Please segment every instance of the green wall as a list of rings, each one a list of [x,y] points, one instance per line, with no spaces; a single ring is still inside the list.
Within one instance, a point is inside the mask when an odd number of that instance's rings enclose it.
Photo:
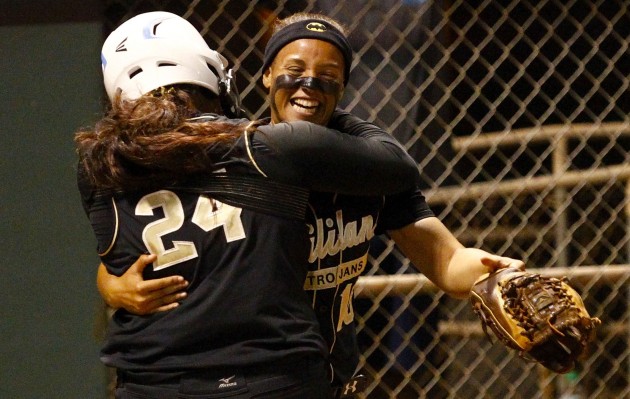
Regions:
[[[82,210],[75,182],[75,156],[72,138],[76,127],[93,123],[101,112],[100,47],[102,43],[101,23],[65,23],[59,24],[0,26],[0,222],[0,244],[2,248],[0,288],[0,398],[81,398],[105,398],[106,374],[98,359],[97,322],[101,307],[95,287],[96,254],[94,238]]]

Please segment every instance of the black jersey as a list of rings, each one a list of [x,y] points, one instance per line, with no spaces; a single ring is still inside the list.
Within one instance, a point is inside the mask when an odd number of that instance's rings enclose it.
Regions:
[[[304,220],[285,218],[232,204],[220,202],[208,195],[171,188],[157,188],[140,192],[99,195],[79,171],[79,185],[85,207],[97,238],[99,255],[111,274],[121,275],[141,253],[158,254],[156,262],[145,270],[146,279],[182,274],[189,282],[188,297],[174,310],[144,316],[133,315],[121,309],[111,319],[101,357],[105,364],[127,370],[184,370],[194,368],[253,366],[295,355],[319,354],[326,357],[327,349],[319,330],[318,322],[303,286],[307,276],[309,249],[308,232]],[[339,134],[323,127],[303,122],[262,127],[252,135],[244,135],[218,164],[224,173],[261,175],[280,181],[323,190],[337,189],[335,181],[340,181],[344,192],[375,194],[382,192],[382,185],[371,177],[378,161],[399,177],[387,189],[397,192],[413,185],[417,178],[414,163],[394,146],[388,137],[357,138]],[[334,166],[324,161],[334,159]]]
[[[327,343],[335,376],[335,383],[339,384],[348,380],[356,370],[359,358],[356,336],[353,305],[354,289],[357,279],[367,269],[370,240],[377,234],[403,227],[416,221],[433,215],[420,190],[415,188],[395,195],[362,197],[324,193],[312,193],[309,200],[310,207],[307,216],[310,243],[309,270],[304,287],[306,291],[310,293],[312,305],[317,315],[322,333]],[[380,129],[348,114],[338,114],[331,126],[350,134],[379,135]]]

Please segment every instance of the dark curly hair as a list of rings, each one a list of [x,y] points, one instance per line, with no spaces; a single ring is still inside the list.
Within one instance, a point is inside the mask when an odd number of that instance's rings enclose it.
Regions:
[[[81,166],[89,179],[99,189],[125,190],[174,181],[181,177],[197,172],[210,170],[218,157],[231,148],[235,140],[244,132],[249,123],[232,121],[218,121],[196,122],[189,120],[200,114],[193,102],[196,88],[192,86],[175,86],[158,89],[135,100],[126,100],[117,95],[106,115],[91,128],[79,130],[74,139]]]

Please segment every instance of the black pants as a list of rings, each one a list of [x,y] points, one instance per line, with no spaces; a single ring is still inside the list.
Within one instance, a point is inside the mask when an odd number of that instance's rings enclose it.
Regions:
[[[201,370],[182,373],[130,372],[118,371],[117,377],[116,399],[214,399],[219,398],[244,399],[329,399],[332,395],[327,376],[326,364],[323,359],[306,358],[301,360],[294,360],[277,364],[239,369],[211,370]]]

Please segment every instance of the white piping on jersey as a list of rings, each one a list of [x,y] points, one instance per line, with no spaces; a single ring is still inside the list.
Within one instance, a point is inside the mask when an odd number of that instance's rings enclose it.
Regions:
[[[257,171],[265,177],[268,177],[261,169],[257,164],[254,158],[250,148],[249,135],[249,130],[256,125],[255,121],[251,121],[246,127],[244,132],[245,144],[248,155],[250,159]]]
[[[333,352],[337,342],[340,323],[349,324],[347,320],[341,320],[341,306],[338,302],[342,300],[339,292],[344,282],[359,277],[365,270],[367,266],[368,248],[360,258],[344,262],[344,250],[351,247],[367,242],[375,236],[376,225],[381,212],[376,215],[376,219],[371,215],[366,215],[355,221],[343,223],[343,209],[337,209],[335,219],[329,218],[324,219],[317,217],[317,213],[312,204],[308,204],[315,221],[315,226],[309,224],[311,247],[309,259],[310,264],[317,264],[317,269],[308,271],[303,289],[312,293],[312,301],[311,305],[316,311],[317,301],[319,290],[334,289],[333,302],[330,306],[329,313],[332,337],[329,347],[329,353]],[[330,268],[322,268],[321,262],[328,256],[339,255],[338,265]],[[318,284],[318,279],[326,275],[330,277],[331,272],[335,280],[331,285],[329,280],[323,284]],[[349,306],[353,308],[353,283],[345,286],[344,290],[350,287]],[[337,203],[337,194],[334,194],[332,204]],[[352,318],[349,322],[354,322],[354,310],[352,309]]]
[[[216,121],[219,117],[216,115],[200,115],[202,116],[192,117],[187,120],[190,121],[201,121],[201,120],[210,122],[212,121]]]
[[[115,201],[113,197],[111,199],[114,212],[115,220],[115,228],[109,247],[102,253],[97,254],[100,256],[104,256],[108,254],[112,249],[114,246],[118,232],[119,226],[119,222],[118,213]]]
[[[338,331],[336,327],[336,320],[335,315],[337,312],[337,304],[340,285],[335,285],[334,289],[333,302],[330,307],[328,316],[330,317],[330,325],[333,326],[331,330],[332,334],[332,341],[328,347],[329,354],[332,354],[337,342]],[[311,260],[313,252],[313,248],[309,257],[309,263],[317,262],[317,271],[308,271],[307,276],[322,270],[321,262],[324,258],[315,258]],[[319,290],[316,289],[310,292],[313,292],[312,299],[312,306],[317,313],[320,310],[315,308],[317,301],[317,297]],[[322,220],[317,217],[317,213],[313,206],[309,203],[309,208],[317,221]],[[329,365],[331,372],[331,382],[334,381],[335,370],[331,362]],[[343,262],[343,251],[339,251],[339,263]],[[333,197],[333,203],[336,203],[337,197],[337,193],[335,193]],[[316,237],[320,233],[319,231],[314,233]],[[306,287],[306,279],[304,289],[308,291]],[[337,317],[340,318],[340,313]]]

